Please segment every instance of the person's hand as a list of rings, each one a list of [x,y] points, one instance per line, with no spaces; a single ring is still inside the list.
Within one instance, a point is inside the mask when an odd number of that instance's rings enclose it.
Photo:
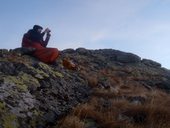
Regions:
[[[50,33],[52,31],[48,28],[47,28],[43,31],[46,33]]]
[[[48,32],[47,35],[49,38],[51,36],[50,32]]]

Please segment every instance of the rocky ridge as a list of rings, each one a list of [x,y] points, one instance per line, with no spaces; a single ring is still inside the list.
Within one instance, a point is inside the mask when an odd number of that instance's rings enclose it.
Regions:
[[[158,88],[169,93],[170,89],[170,70],[163,68],[160,63],[147,59],[142,59],[138,56],[134,54],[111,49],[88,50],[84,48],[72,49],[68,49],[61,51],[61,56],[56,61],[55,65],[48,65],[39,61],[35,58],[27,54],[31,53],[20,48],[9,51],[5,49],[0,49],[0,128],[44,128],[49,127],[55,124],[59,118],[67,114],[75,106],[88,100],[92,92],[93,85],[103,88],[110,88],[117,84],[117,80],[111,82],[105,77],[98,75],[104,72],[106,76],[119,78],[124,80],[123,84],[127,84],[127,82],[142,86],[148,89]],[[70,70],[62,64],[64,58],[71,60],[76,64],[77,68],[76,70]]]

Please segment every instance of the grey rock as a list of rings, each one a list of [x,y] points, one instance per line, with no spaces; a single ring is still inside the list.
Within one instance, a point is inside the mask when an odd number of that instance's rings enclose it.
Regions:
[[[158,68],[161,67],[161,64],[155,61],[148,59],[142,59],[142,61],[141,62],[146,65],[149,66],[157,68],[158,66]]]
[[[70,48],[71,49],[66,49],[60,52],[63,53],[61,54],[67,53],[71,54],[69,53],[75,53],[75,50]]]
[[[84,48],[78,48],[77,47],[76,52],[80,53],[78,54],[86,55],[90,54],[90,50],[88,50]]]
[[[10,50],[11,52],[20,53],[21,55],[28,54],[33,54],[31,53],[35,52],[36,49],[34,48],[29,47],[31,48],[21,47],[19,48],[12,49]]]
[[[142,59],[138,56],[131,53],[122,53],[116,56],[116,61],[118,61],[124,63],[139,63],[141,60]]]
[[[50,111],[46,113],[43,118],[44,118],[44,120],[48,123],[55,123],[55,121],[57,117],[57,116],[54,111]]]
[[[5,57],[6,54],[8,54],[8,50],[6,49],[0,49],[0,57]]]

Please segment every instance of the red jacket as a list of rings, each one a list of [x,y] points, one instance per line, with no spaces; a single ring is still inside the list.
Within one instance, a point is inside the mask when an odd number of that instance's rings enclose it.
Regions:
[[[33,57],[34,56],[40,60],[41,61],[47,63],[51,63],[55,62],[56,58],[59,56],[59,52],[57,48],[46,48],[47,45],[50,38],[50,36],[47,36],[44,42],[43,40],[41,41],[34,41],[30,39],[30,34],[29,32],[25,34],[24,35],[22,41],[22,47],[29,47],[36,48],[35,52],[33,53]]]

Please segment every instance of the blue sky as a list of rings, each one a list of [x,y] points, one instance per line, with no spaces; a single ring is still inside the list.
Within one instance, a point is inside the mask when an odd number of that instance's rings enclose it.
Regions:
[[[143,58],[151,59],[158,62],[162,64],[163,67],[170,69],[170,22],[170,0],[0,0],[0,14],[1,18],[0,23],[0,36],[1,34],[0,43],[1,43],[0,48],[11,49],[21,46],[21,40],[24,33],[28,31],[34,24],[38,24],[44,27],[44,28],[48,27],[51,29],[52,33],[51,39],[47,47],[56,47],[61,50],[68,48],[74,48],[83,47],[89,49],[97,49],[110,48],[133,53],[138,55]]]

